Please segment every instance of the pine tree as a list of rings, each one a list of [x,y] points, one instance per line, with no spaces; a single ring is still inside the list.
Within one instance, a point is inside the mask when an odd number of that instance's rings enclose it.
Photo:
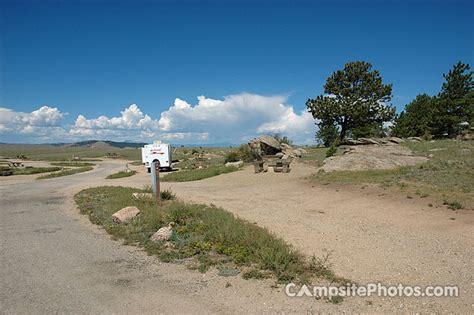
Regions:
[[[362,128],[368,126],[374,126],[393,119],[396,109],[389,104],[392,97],[392,85],[384,85],[378,70],[372,70],[372,64],[365,62],[358,61],[345,64],[344,70],[339,70],[335,72],[328,78],[324,87],[324,94],[318,96],[314,99],[308,99],[306,106],[315,119],[319,120],[318,124],[320,128],[330,128],[327,126],[336,125],[339,131],[339,138],[341,141],[355,128]]]
[[[399,137],[410,137],[414,136],[423,137],[429,137],[430,133],[430,127],[432,123],[435,109],[435,99],[425,94],[420,94],[411,103],[405,106],[405,111],[402,111],[399,116],[395,119],[395,123],[392,129],[392,134]]]
[[[472,123],[474,111],[473,94],[474,83],[473,82],[473,73],[470,69],[470,65],[459,62],[446,74],[443,74],[445,81],[442,86],[442,89],[438,96],[436,103],[434,117],[431,127],[434,135],[437,137],[455,137],[462,129],[460,124],[465,122]]]

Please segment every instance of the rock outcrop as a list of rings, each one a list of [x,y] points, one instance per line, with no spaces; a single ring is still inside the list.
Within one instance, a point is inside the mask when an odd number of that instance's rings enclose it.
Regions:
[[[330,157],[324,160],[324,165],[320,168],[326,172],[337,171],[351,171],[366,170],[387,169],[391,169],[404,166],[414,165],[420,163],[426,162],[428,158],[424,156],[417,156],[405,146],[395,145],[384,146],[378,145],[360,145],[347,147],[344,151],[342,155]]]
[[[294,148],[288,144],[284,143],[280,143],[276,138],[270,136],[264,135],[252,140],[249,145],[254,154],[257,158],[264,156],[274,156],[281,159],[286,160],[295,158],[300,157],[305,154],[307,154],[307,151],[301,148]]]
[[[400,144],[406,141],[404,139],[397,137],[388,137],[386,138],[365,138],[351,139],[347,139],[341,144],[352,145],[393,145]],[[406,139],[408,141],[422,141],[422,139],[418,137],[411,137]]]

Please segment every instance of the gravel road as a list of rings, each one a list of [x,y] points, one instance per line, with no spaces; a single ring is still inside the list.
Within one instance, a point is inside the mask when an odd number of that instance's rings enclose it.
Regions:
[[[124,166],[114,163],[103,163],[98,166],[97,170],[87,173],[47,180],[18,182],[9,181],[1,183],[1,262],[0,275],[2,286],[0,293],[0,313],[140,313],[163,312],[167,313],[216,312],[221,310],[186,296],[185,292],[161,279],[160,272],[154,272],[146,268],[146,263],[134,253],[100,234],[93,232],[80,222],[80,217],[64,207],[70,203],[66,192],[75,187],[99,182],[108,174],[120,170]]]

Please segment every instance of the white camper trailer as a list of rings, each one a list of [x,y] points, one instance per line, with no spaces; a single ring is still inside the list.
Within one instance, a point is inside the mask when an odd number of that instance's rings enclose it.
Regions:
[[[148,168],[148,172],[152,171],[150,170],[153,162],[159,161],[160,165],[160,169],[167,169],[167,170],[171,169],[172,159],[172,148],[170,144],[165,144],[160,141],[156,141],[152,144],[148,144],[144,146],[141,150],[142,154],[142,163]]]

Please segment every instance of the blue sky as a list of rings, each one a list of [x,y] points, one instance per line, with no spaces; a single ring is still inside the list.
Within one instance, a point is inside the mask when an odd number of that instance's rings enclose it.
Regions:
[[[94,138],[109,138],[147,141],[162,136],[176,142],[240,142],[260,132],[276,131],[289,134],[304,143],[314,139],[315,128],[302,113],[306,99],[322,93],[323,85],[329,75],[349,61],[362,60],[370,62],[380,71],[385,82],[393,84],[393,103],[399,110],[419,93],[437,94],[443,81],[442,75],[459,60],[472,64],[474,52],[474,2],[468,1],[157,1],[20,1],[0,2],[0,105],[4,118],[0,122],[0,142],[37,142]],[[253,117],[253,106],[262,113],[274,109],[277,114],[266,117]],[[220,114],[214,117],[224,123],[217,127],[210,119],[213,112]],[[187,106],[176,106],[176,97],[186,102]],[[110,120],[116,117],[115,123],[98,119],[103,114]],[[206,96],[201,105],[196,98],[202,95]],[[244,117],[234,117],[231,111],[240,113]],[[8,121],[15,121],[16,127],[7,126]],[[86,118],[77,123],[79,114]],[[208,109],[210,102],[217,108]],[[289,126],[277,127],[290,121]],[[114,127],[125,132],[116,133]],[[246,129],[236,133],[235,128]]]

